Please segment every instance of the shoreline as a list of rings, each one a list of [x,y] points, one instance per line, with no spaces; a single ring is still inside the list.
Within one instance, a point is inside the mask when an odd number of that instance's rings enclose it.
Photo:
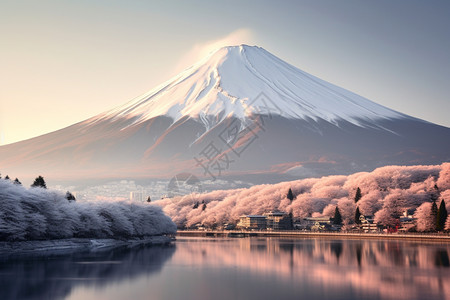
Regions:
[[[76,253],[97,252],[102,252],[117,248],[124,247],[131,248],[144,245],[160,245],[169,244],[173,239],[169,236],[162,235],[160,236],[150,236],[143,238],[133,238],[125,240],[113,239],[71,238],[67,239],[26,241],[4,242],[0,242],[0,255],[1,259],[8,259],[14,257],[39,256],[44,256],[63,255]]]
[[[298,239],[311,238],[323,238],[330,239],[334,238],[345,239],[376,239],[397,240],[424,241],[450,242],[450,235],[448,234],[438,235],[426,234],[384,233],[364,233],[320,232],[285,231],[237,231],[233,230],[225,231],[214,230],[210,231],[188,230],[178,230],[176,234],[177,237],[226,237],[233,238],[258,237],[296,238]]]

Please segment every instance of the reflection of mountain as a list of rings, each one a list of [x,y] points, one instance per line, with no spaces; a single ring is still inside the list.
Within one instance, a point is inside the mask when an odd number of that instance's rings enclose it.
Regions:
[[[172,246],[155,246],[129,249],[123,248],[106,252],[53,257],[46,259],[30,257],[26,259],[2,261],[0,265],[0,299],[5,300],[27,299],[31,300],[50,299],[62,299],[68,296],[76,286],[101,286],[112,283],[135,278],[141,275],[161,272],[163,265],[171,258],[176,248]]]
[[[360,295],[379,295],[375,298],[390,299],[434,299],[439,298],[450,299],[450,272],[449,263],[450,245],[422,244],[394,241],[304,239],[304,240],[254,239],[245,238],[219,241],[205,240],[200,243],[194,240],[179,240],[173,261],[194,266],[202,265],[219,268],[238,268],[250,271],[255,274],[279,277],[290,282],[291,286],[305,285],[313,289],[321,289],[331,291],[351,291]]]

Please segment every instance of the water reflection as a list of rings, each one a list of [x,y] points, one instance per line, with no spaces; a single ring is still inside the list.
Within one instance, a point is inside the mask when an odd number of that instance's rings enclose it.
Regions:
[[[292,287],[294,296],[307,291],[296,291],[295,286],[302,285],[311,290],[320,289],[331,292],[326,298],[359,299],[362,294],[367,299],[450,299],[450,277],[449,258],[450,248],[449,244],[427,244],[410,242],[371,240],[335,240],[317,239],[291,240],[246,238],[245,239],[213,240],[186,239],[177,241],[177,251],[173,258],[174,261],[194,266],[203,265],[219,269],[230,268],[237,268],[251,272],[255,276],[269,276],[274,280],[279,280]],[[312,293],[309,297],[322,298],[322,295]],[[333,291],[339,291],[339,298]],[[261,292],[261,299],[265,298]]]
[[[436,250],[435,261],[436,266],[449,267],[450,267],[449,257],[448,252],[442,249]]]
[[[175,246],[154,246],[129,249],[124,248],[112,250],[107,252],[78,254],[43,258],[44,257],[31,257],[0,261],[0,299],[7,300],[27,299],[31,300],[50,299],[65,299],[73,289],[79,286],[88,286],[103,287],[109,284],[117,284],[125,280],[132,280],[144,274],[148,275],[160,271],[165,263],[174,254]]]
[[[47,259],[37,258],[19,259],[0,262],[0,299],[63,299],[72,300],[159,299],[182,300],[223,299],[347,299],[450,299],[450,244],[371,240],[360,241],[355,240],[248,238],[225,239],[179,238],[174,246],[146,247],[131,250],[123,249],[103,253],[52,257]]]

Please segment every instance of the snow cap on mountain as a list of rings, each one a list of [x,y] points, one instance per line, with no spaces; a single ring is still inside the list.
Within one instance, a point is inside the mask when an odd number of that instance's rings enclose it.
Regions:
[[[260,47],[245,45],[222,47],[173,78],[140,97],[101,116],[102,118],[135,118],[138,123],[163,115],[171,117],[176,121],[186,116],[202,121],[213,115],[217,123],[230,116],[244,119],[253,113],[263,113],[268,112],[281,115],[287,118],[322,120],[333,123],[343,120],[359,125],[361,120],[373,120],[391,118],[402,118],[406,116],[311,75],[283,61]]]

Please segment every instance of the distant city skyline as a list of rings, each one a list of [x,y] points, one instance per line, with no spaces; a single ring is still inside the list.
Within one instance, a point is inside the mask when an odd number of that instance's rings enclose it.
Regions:
[[[108,1],[104,0],[68,2],[46,0],[37,2],[0,0],[0,33],[2,37],[0,78],[2,85],[0,92],[0,145],[16,142],[63,128],[120,105],[152,89],[200,59],[214,49],[222,46],[240,44],[258,45],[306,72],[356,93],[378,103],[406,114],[445,126],[450,127],[450,98],[450,58],[450,3],[446,1],[288,1],[230,1],[224,2],[190,1],[153,2],[141,1]]]

